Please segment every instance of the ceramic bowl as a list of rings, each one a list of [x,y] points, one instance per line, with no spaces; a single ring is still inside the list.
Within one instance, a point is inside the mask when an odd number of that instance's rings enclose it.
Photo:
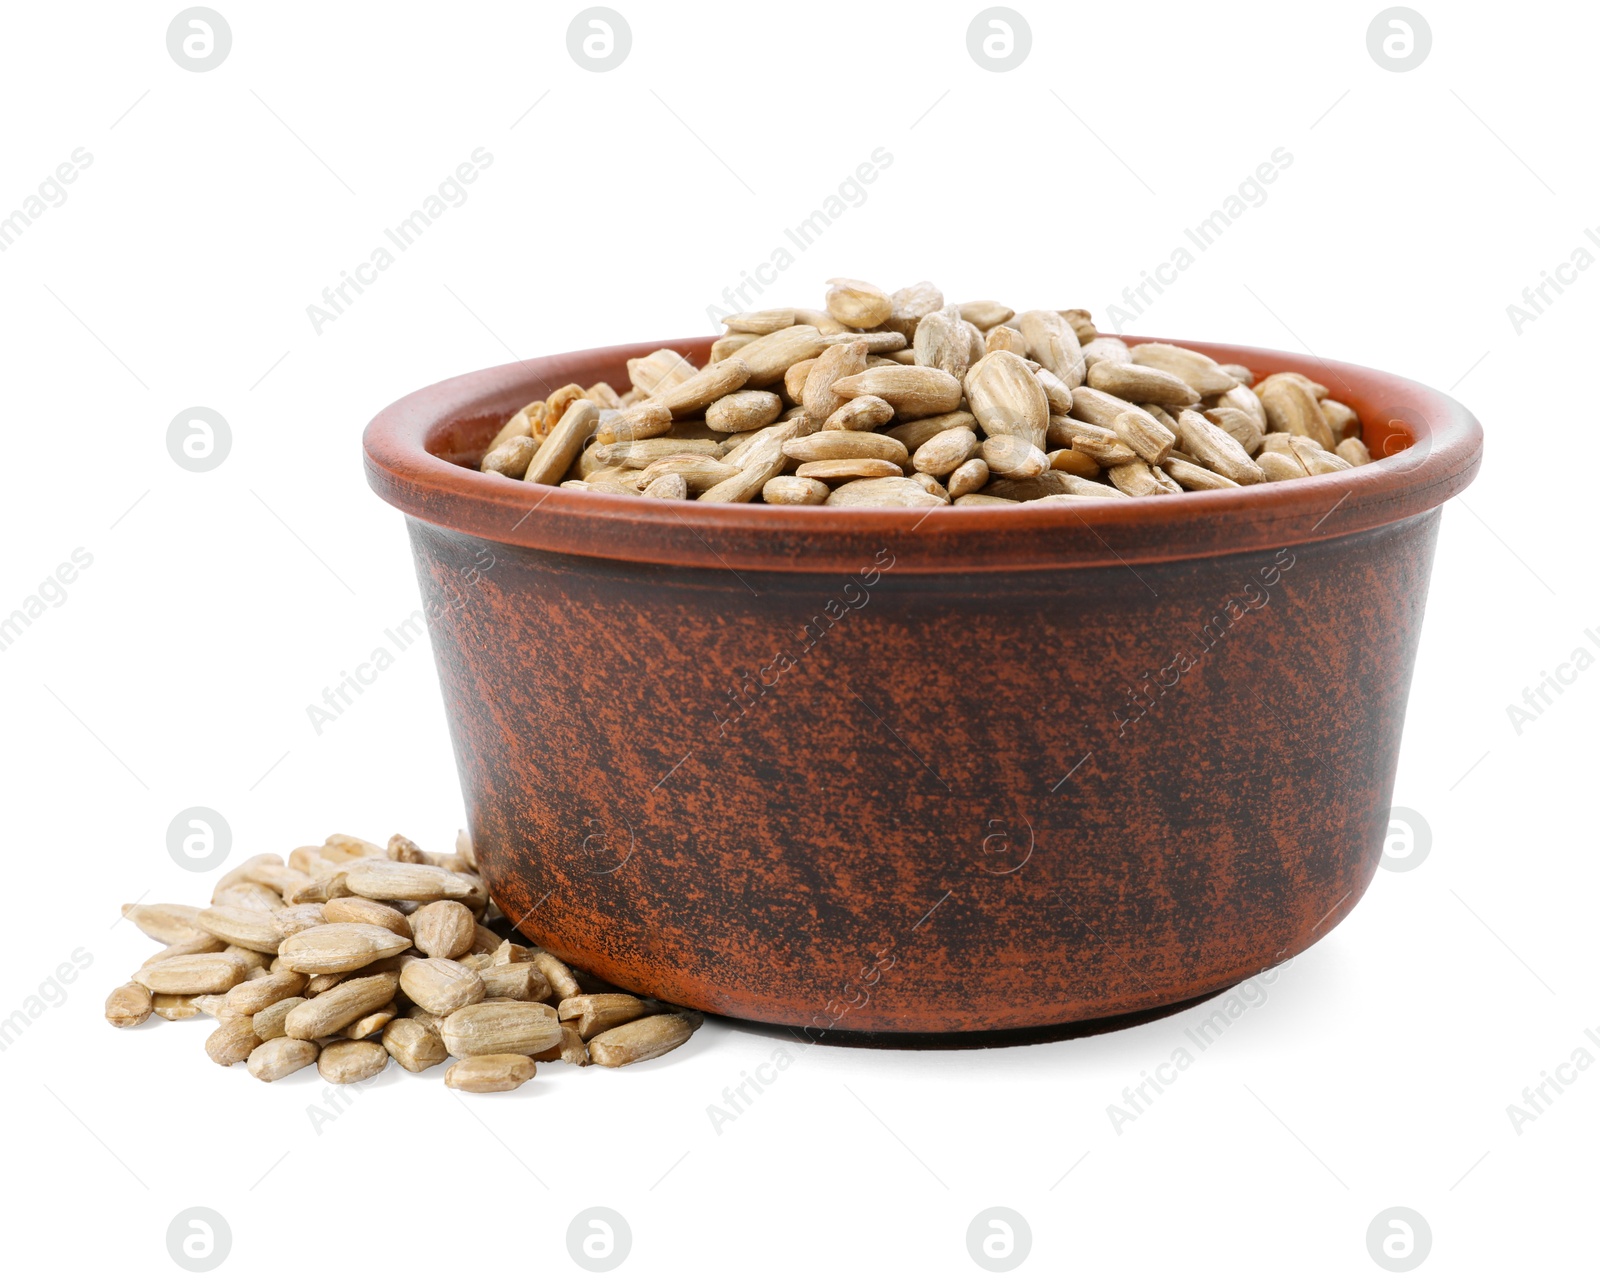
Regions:
[[[703,363],[710,338],[573,352],[472,373],[411,394],[378,414],[365,433],[367,477],[378,494],[405,513],[472,832],[494,898],[523,932],[568,961],[620,986],[706,1011],[827,1033],[927,1036],[1001,1034],[1139,1014],[1216,992],[1304,950],[1351,912],[1378,867],[1442,505],[1471,481],[1481,460],[1481,428],[1460,403],[1404,378],[1307,356],[1176,339],[1227,363],[1307,373],[1360,413],[1374,465],[1293,482],[1131,501],[907,510],[788,508],[648,500],[525,484],[474,470],[490,436],[521,405],[566,382],[627,384],[625,360],[669,344]]]

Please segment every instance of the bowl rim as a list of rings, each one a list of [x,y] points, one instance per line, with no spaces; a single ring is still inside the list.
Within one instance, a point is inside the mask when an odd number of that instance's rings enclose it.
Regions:
[[[800,573],[861,571],[890,551],[896,574],[1096,567],[1187,560],[1265,550],[1346,536],[1431,511],[1466,488],[1482,464],[1482,428],[1470,411],[1448,395],[1403,377],[1343,362],[1243,345],[1119,335],[1126,342],[1168,341],[1263,374],[1294,370],[1315,379],[1358,412],[1374,463],[1344,471],[1258,486],[1121,501],[888,509],[719,504],[638,498],[532,484],[481,472],[440,455],[455,432],[469,429],[484,438],[525,404],[568,382],[626,381],[626,360],[667,346],[705,361],[713,337],[676,338],[568,352],[469,372],[412,392],[377,413],[364,432],[365,473],[374,492],[413,519],[495,543],[583,557],[695,568]]]

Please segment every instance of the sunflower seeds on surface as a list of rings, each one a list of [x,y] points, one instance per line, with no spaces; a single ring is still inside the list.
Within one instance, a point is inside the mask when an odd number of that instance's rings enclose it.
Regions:
[[[387,1068],[390,1056],[382,1044],[358,1039],[347,1039],[324,1046],[317,1057],[318,1072],[324,1079],[335,1085],[354,1084],[371,1078]]]
[[[430,957],[455,959],[471,951],[475,939],[476,923],[470,911],[459,902],[444,900],[420,906],[409,918],[409,933],[417,950]]]
[[[305,974],[325,975],[353,971],[379,959],[398,955],[411,946],[411,940],[375,925],[359,924],[326,924],[301,931],[287,938],[279,949],[279,955],[286,967]]]
[[[105,1018],[112,1026],[122,1029],[130,1029],[142,1025],[153,1013],[153,1000],[151,992],[139,983],[130,981],[114,989],[106,999],[105,1008]]]
[[[287,998],[300,995],[308,984],[306,975],[287,969],[281,969],[263,977],[243,982],[231,988],[227,995],[228,1011],[235,1016],[251,1016]]]
[[[252,1019],[245,1017],[223,1017],[206,1041],[205,1051],[212,1061],[222,1066],[231,1066],[246,1060],[254,1050],[264,1042],[253,1030]]]
[[[618,1067],[655,1058],[686,1042],[704,1020],[697,1014],[676,1013],[652,1015],[602,1032],[587,1042],[590,1061],[599,1066]]]
[[[470,877],[424,864],[411,864],[381,861],[365,861],[351,865],[345,873],[346,883],[352,894],[371,899],[425,903],[438,900],[457,900],[471,897],[479,887]]]
[[[400,989],[417,1005],[438,1016],[443,1017],[484,999],[487,987],[479,973],[450,959],[435,958],[408,961],[400,972]]]
[[[445,1061],[450,1056],[443,1042],[434,1031],[423,1022],[414,1018],[400,1018],[392,1021],[384,1028],[381,1044],[393,1059],[405,1070],[416,1073]]]
[[[580,1037],[586,1041],[603,1032],[645,1016],[652,1010],[650,1005],[634,996],[622,994],[578,995],[564,1000],[557,1009],[560,1022],[574,1024]]]
[[[440,1037],[453,1055],[459,1057],[504,1053],[533,1054],[561,1042],[560,1027],[555,1010],[544,1004],[507,1002],[474,1004],[454,1011],[440,1023]]]
[[[393,999],[398,984],[393,974],[380,974],[369,977],[348,979],[290,1010],[284,1022],[285,1034],[291,1038],[309,1040],[333,1034],[365,1014],[381,1007]]]
[[[537,1067],[531,1056],[515,1053],[495,1053],[468,1056],[453,1064],[445,1073],[445,1084],[451,1088],[472,1093],[491,1093],[515,1090],[534,1077]]]
[[[170,904],[124,904],[121,915],[152,940],[168,945],[191,942],[204,938],[208,934],[197,921],[202,909]]]
[[[313,1041],[282,1037],[266,1040],[248,1054],[247,1069],[252,1076],[264,1082],[273,1082],[311,1065],[319,1056],[319,1046]]]
[[[185,996],[226,992],[246,978],[250,966],[240,958],[219,953],[175,957],[146,965],[132,976],[154,994]]]
[[[542,971],[530,960],[518,963],[498,965],[490,964],[476,973],[483,985],[485,999],[508,998],[520,1001],[547,1001],[553,993],[549,982]]]

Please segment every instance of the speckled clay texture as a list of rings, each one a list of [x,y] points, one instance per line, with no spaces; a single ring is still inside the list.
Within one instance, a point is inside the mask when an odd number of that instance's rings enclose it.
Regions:
[[[527,486],[457,468],[540,384],[603,377],[645,344],[472,374],[393,405],[368,430],[369,478],[407,520],[472,829],[495,898],[526,935],[608,981],[708,1011],[817,1030],[943,1034],[1037,1027],[1146,1011],[1213,991],[1299,953],[1352,911],[1378,865],[1442,502],[1471,481],[1482,433],[1459,404],[1399,378],[1272,353],[1197,344],[1219,359],[1344,379],[1338,395],[1362,411],[1370,447],[1403,430],[1414,449],[1366,469],[1246,491],[1077,507],[874,512],[696,507]]]

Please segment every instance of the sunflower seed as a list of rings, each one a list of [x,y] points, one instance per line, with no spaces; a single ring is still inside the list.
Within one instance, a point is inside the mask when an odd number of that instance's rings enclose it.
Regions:
[[[324,1046],[317,1058],[317,1066],[320,1075],[332,1084],[343,1085],[357,1083],[374,1077],[387,1067],[390,1056],[382,1044],[356,1039],[348,1039]]]
[[[560,1043],[561,1037],[556,1011],[547,1005],[535,1003],[498,1002],[468,1005],[449,1014],[440,1025],[440,1036],[451,1053],[458,1057],[503,1053],[532,1054]]]
[[[252,1076],[264,1082],[273,1082],[313,1064],[319,1055],[319,1047],[312,1041],[279,1037],[266,1040],[248,1054],[247,1069]]]
[[[287,938],[281,946],[279,954],[287,968],[306,974],[338,974],[356,970],[376,960],[396,955],[410,947],[411,940],[378,926],[361,924],[326,924],[304,930]]]
[[[153,1001],[151,992],[139,983],[131,981],[114,989],[108,996],[105,1003],[105,1018],[112,1026],[128,1029],[140,1026],[150,1017],[153,1010]]]
[[[515,1090],[535,1076],[536,1064],[529,1055],[514,1053],[492,1053],[466,1057],[455,1063],[446,1071],[444,1079],[448,1088],[475,1093],[494,1093]]]
[[[587,1042],[590,1060],[598,1066],[617,1067],[658,1057],[685,1043],[703,1021],[696,1013],[654,1014],[598,1034]]]

